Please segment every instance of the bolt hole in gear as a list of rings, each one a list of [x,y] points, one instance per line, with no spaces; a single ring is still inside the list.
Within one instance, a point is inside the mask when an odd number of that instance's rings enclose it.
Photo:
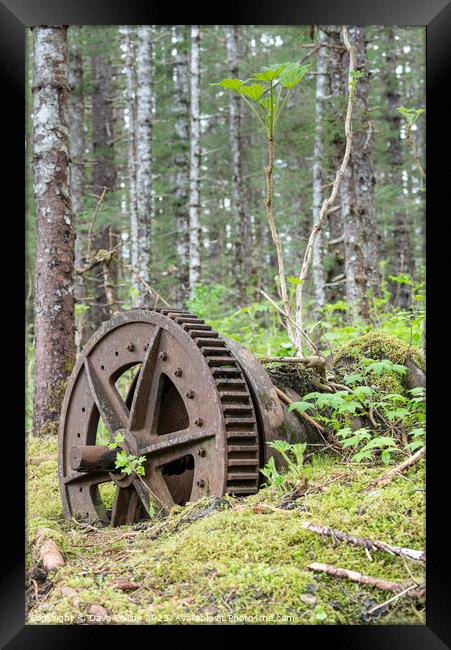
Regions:
[[[221,336],[202,320],[185,311],[177,309],[125,311],[105,323],[88,341],[73,370],[62,406],[59,436],[59,482],[66,516],[115,526],[133,523],[147,518],[151,498],[158,513],[167,513],[175,504],[183,505],[207,495],[222,496],[226,494],[242,496],[256,493],[262,480],[259,470],[267,461],[272,451],[266,443],[272,440],[305,440],[306,432],[301,422],[282,405],[266,371],[249,351],[236,342]],[[115,468],[115,459],[120,450],[135,456],[145,456],[144,475],[122,473]],[[111,443],[119,433],[123,443],[115,447]]]

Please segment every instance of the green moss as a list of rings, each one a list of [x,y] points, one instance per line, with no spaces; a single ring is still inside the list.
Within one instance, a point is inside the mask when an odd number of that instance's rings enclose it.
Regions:
[[[334,356],[334,368],[341,380],[349,372],[355,372],[359,367],[362,358],[377,360],[387,359],[397,364],[404,365],[409,360],[425,372],[425,359],[421,351],[392,336],[385,333],[375,331],[360,337],[342,346]],[[405,394],[405,383],[404,376],[394,372],[385,372],[379,375],[371,371],[368,376],[371,382],[382,394],[393,393]]]
[[[295,502],[295,509],[282,512],[270,510],[266,505],[278,507],[283,493],[280,488],[266,488],[248,499],[226,498],[220,508],[207,517],[193,521],[193,515],[210,504],[208,499],[176,508],[167,519],[147,524],[135,531],[129,526],[116,529],[88,530],[64,520],[57,482],[56,441],[44,439],[30,439],[28,447],[27,515],[29,539],[29,562],[34,561],[33,535],[38,527],[45,526],[61,545],[67,564],[52,576],[53,591],[29,613],[28,622],[89,622],[89,609],[92,604],[102,605],[113,618],[112,623],[209,623],[249,622],[260,623],[330,624],[390,623],[397,624],[424,622],[423,615],[407,597],[395,600],[379,618],[367,620],[366,612],[371,605],[385,601],[391,595],[370,587],[311,572],[307,565],[315,560],[400,582],[411,580],[410,571],[419,582],[424,579],[422,566],[411,562],[407,568],[401,558],[380,552],[371,552],[371,562],[363,549],[323,538],[300,527],[304,520],[320,523],[351,533],[419,549],[424,547],[424,492],[412,490],[424,486],[424,465],[409,469],[408,480],[398,478],[384,488],[367,493],[361,489],[384,471],[379,468],[338,465],[331,456],[316,456],[304,469],[309,486],[306,495]],[[124,593],[113,586],[118,579],[137,583],[139,588]],[[66,587],[74,588],[76,595],[64,595]]]
[[[415,365],[425,372],[425,361],[424,356],[420,350],[410,346],[406,343],[395,337],[382,332],[375,331],[362,336],[342,346],[335,355],[334,366],[338,367],[349,358],[356,360],[362,357],[370,358],[375,360],[388,359],[395,363],[404,365],[409,358]]]

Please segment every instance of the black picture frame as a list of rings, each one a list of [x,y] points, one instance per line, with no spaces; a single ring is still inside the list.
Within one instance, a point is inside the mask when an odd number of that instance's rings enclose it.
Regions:
[[[13,418],[3,418],[2,508],[1,515],[3,549],[0,558],[0,645],[9,648],[75,648],[101,634],[117,644],[123,639],[130,645],[138,632],[152,635],[151,643],[157,633],[174,636],[167,626],[142,630],[143,626],[25,626],[24,587],[25,512],[23,459],[24,441],[20,424],[24,378],[19,350],[24,350],[22,332],[17,323],[23,323],[24,235],[24,160],[23,155],[25,76],[25,28],[39,24],[206,24],[347,24],[420,25],[426,28],[427,58],[427,159],[428,181],[427,214],[427,342],[428,364],[427,545],[427,614],[425,626],[319,626],[288,629],[303,642],[311,635],[334,648],[391,650],[397,648],[437,650],[451,646],[451,612],[450,579],[446,568],[449,546],[446,526],[449,509],[448,452],[447,373],[442,375],[446,350],[447,262],[450,255],[446,227],[449,221],[449,163],[445,160],[450,147],[449,109],[451,22],[450,0],[267,0],[220,3],[205,5],[189,3],[176,7],[170,3],[135,0],[0,0],[0,66],[3,119],[2,149],[5,165],[1,175],[4,247],[14,254],[4,269],[3,320],[7,326],[2,353],[12,352],[6,395],[18,397],[15,409],[8,396],[2,413],[19,414]],[[183,626],[183,643],[197,643],[206,632],[212,633],[225,643],[230,635],[242,632],[242,626]],[[264,634],[282,636],[287,628],[264,626]],[[10,209],[4,208],[6,198],[12,198]],[[5,146],[5,136],[10,137],[10,144]]]

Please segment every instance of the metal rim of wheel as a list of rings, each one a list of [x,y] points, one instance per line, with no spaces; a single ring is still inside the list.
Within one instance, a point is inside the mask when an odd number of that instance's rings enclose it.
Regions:
[[[151,498],[159,512],[167,512],[175,504],[184,504],[206,495],[244,495],[256,493],[259,483],[259,468],[265,457],[264,442],[283,420],[279,403],[273,396],[270,408],[258,402],[252,382],[258,364],[249,353],[243,356],[241,346],[222,337],[202,320],[183,310],[161,309],[152,311],[137,310],[121,313],[104,324],[89,340],[76,363],[69,381],[62,407],[59,436],[59,481],[66,516],[113,525],[130,524],[146,517]],[[114,468],[113,461],[117,451],[99,443],[99,423],[103,423],[111,440],[119,431],[125,439],[121,446],[129,454],[146,456],[144,476],[122,474]],[[99,487],[108,482],[115,484],[116,489],[111,511],[106,508]],[[121,378],[134,367],[136,372],[127,393],[122,398],[117,386]]]

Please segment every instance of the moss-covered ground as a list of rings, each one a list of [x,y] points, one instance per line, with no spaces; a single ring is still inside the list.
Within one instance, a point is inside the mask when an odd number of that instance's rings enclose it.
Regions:
[[[64,519],[57,478],[56,442],[54,438],[30,439],[28,443],[27,470],[28,584],[28,623],[90,623],[91,605],[101,605],[111,617],[107,623],[201,623],[390,624],[424,623],[424,603],[403,595],[372,614],[368,611],[375,605],[390,599],[392,593],[311,571],[306,566],[312,562],[322,562],[408,585],[425,580],[422,564],[379,551],[368,554],[361,548],[320,536],[301,527],[302,520],[322,524],[348,533],[416,549],[425,548],[424,460],[380,489],[362,493],[362,488],[384,472],[387,468],[338,463],[338,457],[311,456],[305,467],[306,486],[302,495],[290,504],[291,509],[283,510],[283,488],[266,488],[248,499],[225,499],[210,515],[196,519],[195,514],[210,506],[209,499],[175,510],[167,519],[114,529],[97,530]],[[65,555],[66,565],[47,576],[40,571],[35,542],[37,529],[44,529],[59,545]],[[130,583],[125,590],[117,581]]]

